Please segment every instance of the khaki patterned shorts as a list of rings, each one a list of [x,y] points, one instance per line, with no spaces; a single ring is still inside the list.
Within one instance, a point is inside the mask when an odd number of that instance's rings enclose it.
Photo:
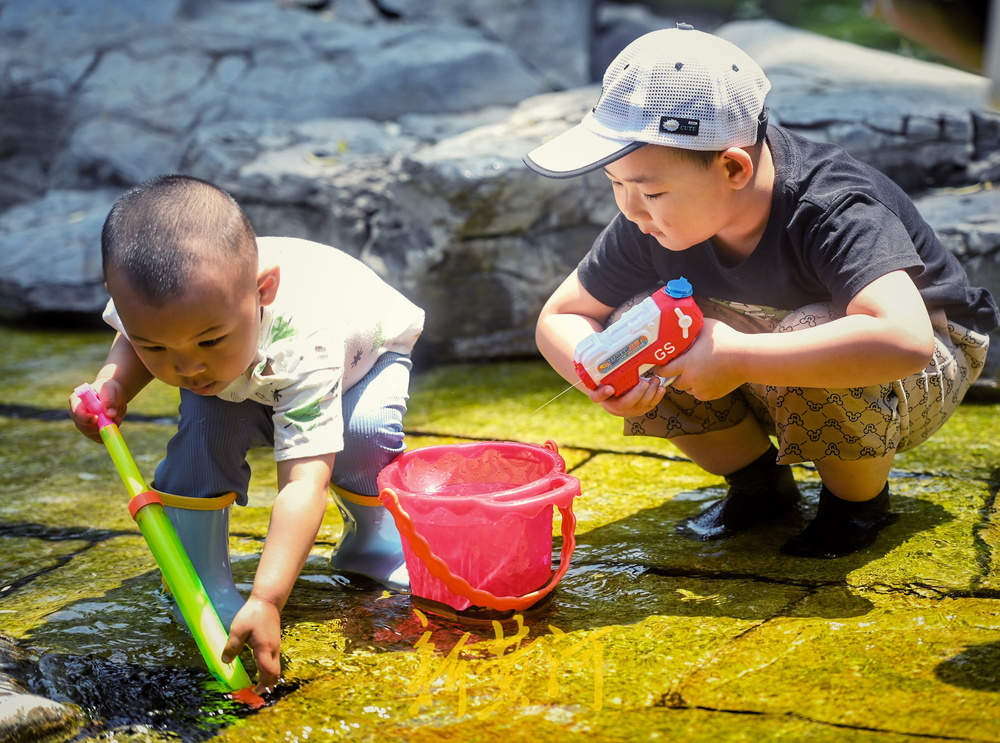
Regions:
[[[843,460],[877,457],[912,448],[929,438],[955,412],[965,393],[984,368],[989,337],[946,320],[942,312],[931,314],[935,335],[935,349],[929,365],[920,372],[900,380],[875,386],[843,389],[784,387],[746,383],[722,398],[705,402],[670,387],[658,407],[643,416],[625,419],[625,435],[642,435],[668,438],[727,429],[739,423],[750,412],[767,432],[777,438],[778,463],[813,462],[832,457]],[[791,311],[699,298],[696,299],[705,316],[723,321],[741,332],[790,332],[828,322],[837,316],[830,304],[817,304]],[[647,295],[640,295],[625,303],[612,314],[611,322]]]

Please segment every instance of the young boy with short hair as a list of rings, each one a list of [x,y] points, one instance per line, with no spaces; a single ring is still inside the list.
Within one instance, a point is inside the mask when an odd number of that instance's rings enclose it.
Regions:
[[[245,643],[253,648],[260,673],[259,687],[272,687],[279,677],[280,613],[312,547],[323,517],[331,479],[346,531],[331,561],[336,570],[366,576],[393,588],[409,587],[399,537],[391,518],[377,500],[376,474],[404,449],[402,419],[406,409],[411,350],[422,329],[424,313],[362,263],[331,247],[295,238],[256,237],[247,216],[229,194],[210,183],[186,176],[163,176],[129,190],[111,209],[102,233],[103,272],[111,299],[103,316],[118,332],[93,386],[115,422],[122,422],[129,401],[154,377],[181,390],[180,421],[153,481],[222,621],[232,629],[224,655],[228,662]],[[251,594],[245,603],[231,577],[228,549],[228,506],[235,500],[245,505],[250,474],[245,455],[254,446],[274,446],[279,488]],[[70,398],[71,417],[84,435],[99,441],[94,417],[84,412],[76,395]]]
[[[616,398],[610,385],[588,393],[592,400],[625,420],[625,434],[665,436],[702,468],[727,479],[727,497],[678,525],[682,534],[701,539],[725,537],[796,512],[800,497],[788,464],[813,461],[823,482],[817,514],[803,532],[787,541],[781,550],[798,556],[837,557],[868,546],[890,521],[888,477],[895,453],[920,444],[945,422],[983,368],[989,333],[999,325],[997,307],[986,290],[971,287],[959,262],[944,248],[903,191],[886,176],[833,145],[813,142],[768,122],[764,99],[771,86],[760,67],[744,52],[723,39],[680,25],[635,39],[606,69],[600,99],[579,125],[528,153],[526,165],[543,175],[561,179],[603,168],[620,210],[570,276],[554,292],[542,309],[535,334],[540,351],[561,376],[576,383],[572,354],[579,341],[615,318],[615,314],[670,279],[686,276],[707,319],[691,348]]]

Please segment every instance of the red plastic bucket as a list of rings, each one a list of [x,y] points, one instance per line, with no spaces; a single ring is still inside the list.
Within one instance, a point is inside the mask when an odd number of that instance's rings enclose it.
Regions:
[[[378,475],[379,499],[391,512],[400,531],[412,594],[463,610],[473,605],[501,610],[524,610],[547,595],[567,572],[575,545],[572,499],[581,493],[578,479],[565,473],[565,463],[553,442],[540,446],[510,442],[487,442],[426,447],[402,453]],[[553,506],[561,512],[563,542],[559,569],[552,575],[552,540]]]

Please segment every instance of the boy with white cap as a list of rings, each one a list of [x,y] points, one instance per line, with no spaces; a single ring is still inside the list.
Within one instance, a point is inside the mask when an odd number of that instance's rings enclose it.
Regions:
[[[1000,321],[995,303],[986,290],[971,287],[961,266],[939,241],[904,192],[887,177],[832,145],[812,142],[769,122],[764,99],[771,86],[758,64],[730,42],[679,23],[678,28],[655,31],[630,43],[607,68],[599,101],[579,125],[528,153],[525,164],[542,175],[561,179],[604,168],[620,210],[570,276],[556,289],[539,314],[536,337],[539,349],[558,373],[575,383],[573,352],[578,342],[613,319],[616,312],[675,276],[690,279],[706,320],[692,348],[616,398],[608,385],[588,393],[592,400],[625,420],[625,434],[665,436],[704,470],[726,477],[728,496],[678,525],[680,532],[703,540],[728,536],[797,512],[799,495],[788,464],[813,461],[822,480],[817,515],[804,531],[786,542],[781,551],[799,556],[838,557],[872,544],[883,527],[893,521],[887,480],[895,453],[921,443],[944,423],[982,370],[990,333]]]

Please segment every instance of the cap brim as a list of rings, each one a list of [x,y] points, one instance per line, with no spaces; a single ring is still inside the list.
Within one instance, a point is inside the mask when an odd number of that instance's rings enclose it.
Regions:
[[[643,146],[644,142],[616,140],[601,136],[590,131],[581,124],[572,128],[533,150],[523,158],[523,162],[532,170],[544,176],[554,178],[568,178],[590,172],[616,160]]]

